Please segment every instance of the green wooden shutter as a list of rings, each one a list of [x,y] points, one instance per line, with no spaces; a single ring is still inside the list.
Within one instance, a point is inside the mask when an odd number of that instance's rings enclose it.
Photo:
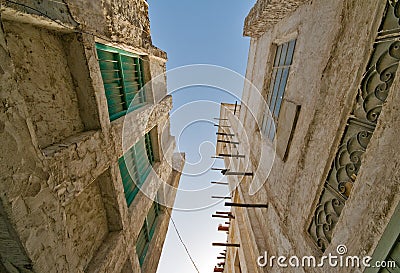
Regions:
[[[134,107],[131,104],[135,97],[135,96],[140,88],[140,87],[136,78],[136,69],[135,58],[120,54],[121,61],[121,65],[123,72],[123,78],[125,94],[126,101],[129,108],[130,108]]]
[[[148,213],[147,218],[147,222],[149,231],[149,235],[150,241],[153,236],[155,230],[156,224],[156,219],[158,215],[159,212],[158,207],[158,203],[154,202]]]
[[[106,93],[110,120],[114,120],[124,115],[128,112],[138,108],[144,105],[146,101],[144,86],[145,82],[143,68],[143,60],[139,57],[129,52],[97,43],[96,47],[98,55],[100,68]]]
[[[149,161],[152,166],[155,161],[155,159],[153,149],[150,133],[147,133],[145,136],[145,141],[147,156]]]
[[[135,197],[139,191],[138,182],[139,181],[138,176],[137,168],[136,167],[133,156],[133,152],[134,151],[130,150],[124,156],[119,159],[119,167],[123,184],[125,197],[127,202],[128,207],[130,206]]]
[[[157,218],[159,214],[159,204],[155,201],[152,205],[146,217],[143,225],[138,237],[136,245],[136,251],[139,259],[140,265],[143,265],[151,240],[154,234],[155,229],[157,222]]]
[[[99,59],[99,63],[105,89],[108,106],[109,115],[111,120],[113,120],[125,114],[126,106],[125,107],[124,93],[122,79],[122,73],[119,66],[118,58],[118,54],[98,49],[97,48],[97,52]]]
[[[398,235],[397,240],[393,246],[389,254],[385,260],[386,262],[390,261],[394,261],[396,263],[396,267],[394,268],[390,268],[388,267],[380,271],[383,272],[400,273],[400,238]]]
[[[139,259],[140,265],[143,265],[148,248],[149,244],[146,222],[145,222],[138,236],[138,238],[136,244],[136,251]]]
[[[151,166],[154,161],[154,156],[151,143],[150,135],[146,133],[146,135],[140,138],[136,144],[130,149],[118,160],[122,181],[123,182],[125,197],[129,207],[140,189],[140,186],[144,183],[148,176],[151,170]]]
[[[375,250],[370,263],[371,267],[367,268],[365,269],[364,273],[377,273],[375,272],[384,273],[388,272],[393,273],[400,273],[400,225],[399,227],[400,220],[400,203],[396,208],[396,209],[381,238]],[[372,267],[374,266],[376,261],[393,261],[396,263],[396,267],[394,268],[389,267],[383,268]]]
[[[145,138],[143,137],[134,145],[135,153],[135,158],[137,169],[138,171],[140,184],[144,183],[151,169],[151,166],[147,156],[145,145]]]
[[[146,101],[145,92],[145,87],[144,89],[145,83],[143,65],[143,61],[141,58],[137,58],[136,61],[137,70],[136,73],[137,80],[140,87],[140,91],[138,94],[138,103],[141,104],[145,102]]]

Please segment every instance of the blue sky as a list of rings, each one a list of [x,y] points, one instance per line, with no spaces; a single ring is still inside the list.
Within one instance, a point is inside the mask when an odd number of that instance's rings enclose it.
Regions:
[[[184,171],[190,174],[183,174],[180,183],[180,190],[177,195],[176,206],[187,210],[174,210],[172,216],[193,258],[201,272],[212,272],[214,266],[217,262],[216,256],[223,249],[210,246],[212,242],[224,242],[227,234],[217,231],[217,226],[224,221],[210,217],[216,210],[227,210],[221,203],[205,209],[197,209],[212,202],[211,195],[227,194],[227,189],[222,186],[210,187],[210,181],[222,179],[221,173],[208,171],[213,162],[209,157],[215,153],[216,129],[209,121],[219,116],[219,103],[224,102],[235,102],[236,98],[216,88],[199,86],[180,89],[173,93],[174,108],[171,112],[171,132],[177,139],[178,149],[186,153],[186,163]],[[199,64],[211,64],[225,67],[244,75],[246,67],[249,44],[249,38],[242,36],[243,22],[250,9],[254,4],[255,0],[240,1],[224,0],[182,1],[173,0],[163,1],[148,0],[153,44],[167,52],[168,56],[167,70],[186,65]],[[185,273],[196,272],[178,238],[171,224],[170,225],[157,273]],[[216,162],[213,166],[222,167],[221,162]],[[197,172],[203,174],[193,175]]]

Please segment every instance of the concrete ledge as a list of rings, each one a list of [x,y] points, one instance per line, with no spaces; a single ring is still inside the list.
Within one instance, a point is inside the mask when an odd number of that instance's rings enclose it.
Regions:
[[[168,115],[170,110],[172,109],[172,97],[169,95],[162,100],[158,103],[154,105],[149,104],[132,112],[121,118],[111,123],[111,134],[113,135],[113,139],[116,140],[115,144],[115,148],[117,157],[121,157],[123,154],[123,147],[128,148],[135,144],[139,138],[152,129],[154,126],[159,125],[159,121]],[[124,136],[124,143],[122,143],[122,139]]]
[[[273,26],[279,21],[288,15],[293,12],[301,5],[309,1],[310,0],[289,0],[285,1],[277,0],[258,0],[254,6],[249,13],[245,20],[244,26],[243,35],[256,38],[261,36],[265,32]]]
[[[104,172],[109,166],[110,159],[107,150],[101,150],[97,147],[106,147],[106,144],[100,131],[89,131],[84,133],[73,136],[58,144],[50,146],[42,151],[49,166],[51,177],[48,182],[50,187],[56,192],[60,199],[61,203],[65,205],[67,203],[81,192],[88,185]]]
[[[88,266],[85,271],[86,273],[103,272],[114,272],[114,268],[122,268],[124,262],[125,262],[128,255],[129,254],[122,250],[126,248],[124,240],[123,232],[111,232],[90,262]],[[114,257],[114,259],[110,259],[110,257]],[[126,255],[120,255],[124,253]]]

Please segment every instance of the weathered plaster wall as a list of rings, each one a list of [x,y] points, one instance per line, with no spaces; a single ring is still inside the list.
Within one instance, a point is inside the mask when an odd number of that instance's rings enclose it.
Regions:
[[[88,130],[94,130],[99,129],[101,125],[99,113],[101,108],[96,99],[96,95],[94,90],[93,81],[90,74],[88,62],[88,56],[87,51],[88,44],[84,42],[87,35],[85,36],[81,34],[72,33],[63,35],[63,44],[69,69],[77,96],[80,117],[83,123],[85,131]]]
[[[166,84],[166,60],[161,58],[152,57],[150,60],[151,80],[152,78],[151,84],[154,101],[156,104],[160,101],[165,97],[167,93]]]
[[[32,1],[30,0],[20,0],[16,1],[11,1],[13,2],[3,1],[1,6],[7,6],[17,11],[21,12],[21,14],[32,14],[39,17],[44,15],[54,20],[69,26],[73,27],[77,26],[77,22],[74,20],[69,12],[69,9],[64,0],[53,1],[43,0]]]
[[[278,22],[282,19],[294,12],[297,8],[309,0],[292,0],[288,1],[268,0],[258,0],[246,18],[244,25],[244,30],[243,32],[245,36],[256,37],[260,36],[274,26]]]
[[[150,24],[148,14],[148,5],[146,1],[142,0],[127,1],[125,0],[106,0],[103,2],[106,12],[106,16],[109,20],[109,28],[113,39],[138,47],[143,47],[145,48],[151,45]]]
[[[90,1],[76,0],[65,0],[69,8],[71,14],[75,21],[79,23],[81,28],[90,33],[92,33],[109,41],[120,43],[140,49],[148,53],[153,56],[157,56],[166,59],[166,53],[156,47],[152,44],[150,32],[150,22],[148,16],[148,3],[144,0],[136,0],[132,1],[122,0],[102,0],[100,4],[94,4]]]
[[[25,251],[18,237],[9,222],[9,220],[1,202],[0,203],[0,242],[1,240],[0,249],[0,272],[17,271],[26,270],[26,272],[31,272],[32,267],[32,263]]]
[[[353,188],[351,197],[347,202],[341,217],[336,227],[335,235],[331,244],[327,251],[334,251],[335,247],[339,244],[345,243],[349,250],[349,255],[368,255],[372,256],[373,252],[389,221],[396,207],[400,201],[400,173],[399,168],[400,164],[399,151],[400,140],[398,136],[398,132],[400,127],[400,95],[398,91],[400,87],[400,71],[398,70],[389,95],[379,118],[378,124],[367,150],[362,159],[363,164]],[[335,272],[346,272],[343,268]],[[331,268],[329,272],[333,272]]]
[[[110,35],[107,22],[105,16],[104,8],[102,4],[103,1],[97,1],[97,2],[81,0],[65,0],[65,2],[68,6],[70,14],[74,19],[80,26],[80,28],[87,30],[89,32],[91,32],[106,36]]]
[[[97,1],[71,0],[49,1],[39,0],[34,2],[25,0],[18,0],[19,5],[8,2],[4,5],[5,11],[18,11],[20,19],[30,23],[45,25],[51,25],[55,28],[60,28],[73,30],[95,36],[103,39],[109,42],[123,43],[145,52],[151,55],[166,59],[166,53],[153,45],[152,44],[150,32],[150,23],[148,15],[148,3],[144,0],[105,0]],[[41,22],[37,22],[37,19],[42,19],[46,17],[47,23]]]
[[[20,89],[21,94],[23,95],[36,132],[38,144],[42,149],[65,138],[82,131],[84,127],[80,118],[77,97],[65,54],[62,36],[44,29],[40,29],[26,24],[5,23],[6,37],[11,56],[15,64],[16,76]]]
[[[96,181],[90,185],[65,208],[66,220],[66,230],[69,244],[72,252],[66,258],[72,268],[83,271],[83,270],[99,247],[108,233],[106,213],[104,207],[99,187]]]
[[[170,220],[170,216],[172,213],[172,209],[168,207],[163,207],[160,215],[157,221],[159,221],[156,227],[157,232],[150,243],[149,250],[152,254],[145,261],[142,267],[142,272],[156,273],[158,267],[159,261],[166,237]],[[177,188],[179,183],[180,175],[180,171],[183,167],[184,161],[184,154],[174,154],[173,157],[174,166],[175,168],[168,179],[167,184]],[[171,188],[167,187],[167,192],[165,192],[165,184],[163,189],[162,187],[158,193],[164,196],[164,200],[167,204],[171,205],[175,202],[176,191],[169,191]]]
[[[47,180],[48,176],[40,163],[36,164],[31,158],[38,159],[39,155],[38,150],[32,142],[32,136],[34,132],[32,124],[28,118],[28,111],[23,98],[18,91],[13,63],[8,50],[2,24],[0,30],[0,52],[1,64],[0,75],[1,89],[0,96],[1,100],[0,109],[0,136],[2,140],[2,144],[0,148],[0,172],[2,184],[0,182],[0,198],[4,208],[3,212],[8,216],[1,219],[11,219],[12,223],[9,228],[17,226],[24,226],[25,217],[28,212],[27,208],[22,199],[24,197],[36,196],[39,192],[41,188],[41,180]],[[10,244],[7,250],[9,252],[18,251]],[[20,230],[15,231],[16,236],[21,236]],[[32,228],[35,228],[35,223],[32,223]],[[28,236],[24,234],[24,240]],[[15,217],[9,217],[10,215],[15,215]],[[1,226],[3,232],[4,225]],[[28,255],[32,253],[27,252]],[[4,264],[4,257],[2,261]]]
[[[225,272],[240,272],[235,267],[236,256],[240,260],[242,272],[264,272],[263,269],[259,268],[256,263],[258,257],[267,247],[265,238],[269,235],[264,222],[260,222],[258,218],[257,213],[265,216],[266,209],[232,207],[231,212],[235,218],[230,220],[230,227],[227,241],[233,243],[240,243],[240,248],[227,248],[227,255],[225,268]],[[254,166],[249,158],[247,151],[252,147],[258,147],[259,153],[264,147],[257,146],[254,142],[255,135],[251,135],[249,140],[247,137],[240,139],[239,150],[232,145],[217,144],[217,153],[245,155],[245,159],[234,159],[227,157],[224,159],[226,168],[233,170],[251,172],[255,172]],[[233,195],[233,203],[240,203],[251,204],[257,202],[267,204],[265,189],[261,189],[256,196],[248,196],[249,186],[254,181],[255,177],[243,176],[228,176],[229,185]],[[241,122],[237,118],[241,113],[234,115],[232,105],[222,104],[220,118],[229,120],[222,123],[231,125],[232,126],[219,131],[227,133],[235,134],[244,130],[241,126]],[[240,110],[249,111],[244,105],[240,105]],[[264,198],[259,196],[261,191]],[[237,188],[236,189],[236,185],[241,185]],[[259,171],[263,172],[264,168]],[[252,116],[250,112],[248,116]]]
[[[173,204],[176,195],[176,191],[170,191],[170,187],[165,193],[165,184],[160,184],[162,180],[166,183],[173,184],[176,188],[180,177],[180,171],[184,163],[184,156],[180,155],[174,155],[174,166],[178,166],[179,170],[167,171],[170,166],[165,159],[155,167],[159,177],[150,175],[147,179],[144,185],[149,186],[144,190],[148,193],[146,195],[141,192],[136,196],[131,206],[127,209],[125,200],[123,200],[121,211],[122,215],[124,230],[120,232],[111,232],[90,263],[86,272],[108,272],[116,269],[114,268],[131,267],[134,272],[139,272],[140,268],[139,261],[136,252],[136,239],[153,200],[147,197],[153,198],[158,194],[164,197],[164,201],[168,204]],[[155,273],[156,270],[166,234],[170,217],[164,212],[159,216],[156,231],[150,244],[147,257],[143,266],[143,272]],[[169,151],[169,156],[173,156],[174,145]],[[117,175],[118,184],[122,183]],[[115,171],[120,172],[116,166]]]
[[[302,107],[287,161],[283,162],[279,155],[275,159],[274,166],[262,190],[254,196],[249,196],[245,183],[241,187],[243,198],[247,203],[269,203],[268,211],[247,212],[253,224],[244,228],[253,233],[259,233],[257,225],[263,226],[263,235],[252,248],[257,251],[265,247],[270,255],[323,255],[310,238],[307,231],[325,180],[356,96],[359,85],[368,61],[385,6],[385,1],[339,1],[315,1],[301,6],[295,11],[268,28],[262,35],[252,39],[246,76],[251,81],[266,95],[271,69],[272,43],[281,43],[297,37],[297,43],[286,89],[284,100],[294,102]],[[391,93],[384,107],[377,127],[367,150],[363,157],[363,163],[349,199],[334,232],[334,238],[326,253],[336,253],[337,244],[346,244],[350,255],[371,255],[399,200],[400,188],[397,157],[399,147],[394,137],[394,131],[399,129],[398,118],[398,91],[399,73],[397,73],[396,80],[391,89]],[[250,169],[255,170],[259,165],[259,150],[251,147],[262,147],[257,136],[258,130],[255,125],[265,111],[247,84],[243,92],[241,119],[246,128],[239,132],[240,152],[252,157]],[[300,272],[354,272],[355,269],[343,268],[334,268],[314,269],[297,269]],[[255,117],[251,117],[250,108],[256,113]],[[280,272],[278,268],[267,272]]]
[[[169,129],[169,112],[172,107],[171,97],[166,95],[165,77],[160,77],[155,86],[157,100],[113,122],[109,120],[106,98],[95,49],[95,40],[105,41],[90,34],[74,34],[67,28],[57,27],[46,18],[29,14],[28,10],[13,11],[11,7],[7,9],[7,20],[1,20],[0,43],[0,76],[1,80],[0,105],[0,136],[2,140],[0,151],[0,199],[4,207],[4,215],[20,242],[14,245],[15,252],[20,251],[22,256],[26,251],[27,261],[31,258],[34,272],[121,272],[139,272],[140,268],[135,250],[136,238],[153,201],[142,193],[138,194],[133,205],[127,208],[117,159],[123,154],[122,141],[124,121],[128,127],[128,144],[132,145],[147,132],[154,128],[161,128],[155,135],[157,142],[162,142],[164,147],[159,156],[160,161],[154,165],[154,171],[145,182],[147,194],[153,199],[163,182],[177,185],[185,157],[180,157],[179,170],[173,170],[175,140],[168,131],[160,132],[164,126]],[[166,54],[148,44],[148,38],[132,33],[125,32],[129,37],[115,35],[113,45],[118,46],[117,40],[127,40],[121,47],[136,52],[152,54],[147,73],[152,77],[164,73]],[[115,10],[103,16],[114,23],[114,31],[130,31],[128,23],[146,24],[147,12],[145,1],[131,2],[115,1],[108,6],[113,9],[124,8],[130,5],[138,5],[138,14],[124,11],[121,18],[113,18]],[[160,218],[160,227],[148,255],[148,272],[155,272],[168,226],[168,215]],[[97,16],[104,11],[103,6],[87,10],[98,14],[91,18],[83,13],[89,30],[101,19]],[[172,205],[176,191],[169,191],[167,202]],[[1,256],[0,270],[9,265]],[[111,37],[111,28],[98,35]],[[75,1],[82,7],[93,3]],[[0,234],[5,234],[2,224]],[[38,2],[40,8],[47,7]]]

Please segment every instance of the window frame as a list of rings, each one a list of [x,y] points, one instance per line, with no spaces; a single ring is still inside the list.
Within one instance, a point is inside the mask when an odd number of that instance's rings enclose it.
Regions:
[[[141,187],[145,182],[155,162],[153,145],[150,135],[151,131],[140,138],[123,156],[118,159],[118,163],[120,171],[121,179],[123,184],[125,197],[128,206],[129,208],[138,193]],[[144,152],[146,155],[144,158]]]
[[[266,98],[266,108],[264,112],[260,128],[263,135],[272,141],[275,139],[276,130],[278,126],[280,112],[290,73],[290,69],[293,63],[293,57],[295,53],[297,38],[293,38],[293,39],[275,46],[275,50],[271,72],[271,78],[268,85],[268,92]],[[283,51],[285,55],[282,55]]]
[[[105,90],[105,94],[107,99],[108,109],[110,121],[113,121],[147,104],[147,100],[145,86],[146,81],[143,60],[143,56],[136,54],[117,48],[99,43],[96,43],[96,48],[97,58]],[[115,104],[115,97],[120,97],[121,101],[116,104],[121,104],[122,110],[116,111],[117,112],[111,111],[111,105]],[[100,52],[112,54],[113,58],[109,59],[102,59]],[[115,74],[111,78],[104,76],[111,71]],[[128,62],[123,58],[133,58],[132,63]],[[115,63],[110,71],[110,66],[107,67],[107,63]],[[126,65],[133,65],[134,69],[127,69]],[[132,78],[132,73],[128,72],[133,70],[133,76],[134,80],[128,80]],[[119,89],[119,95],[117,91],[109,91],[117,88]],[[134,101],[138,98],[139,102],[137,103]],[[111,79],[111,83],[107,82]],[[111,84],[111,88],[107,86]],[[136,87],[131,87],[136,85]]]
[[[138,243],[141,234],[144,234],[145,246],[144,244],[143,250],[139,252],[137,246],[138,248],[137,242],[136,244],[136,248],[137,254],[139,261],[140,266],[142,266],[145,260],[149,247],[151,241],[154,235],[156,227],[158,223],[158,217],[161,213],[161,209],[156,196],[156,199],[149,210],[147,215],[144,221],[144,223],[139,233],[137,241]],[[150,212],[154,209],[155,214],[154,219],[152,224],[150,226],[149,221],[150,223],[149,218]]]
[[[400,204],[398,204],[395,209],[395,210],[376,247],[372,256],[372,260],[369,265],[374,265],[376,261],[383,261],[388,262],[389,260],[394,261],[398,264],[399,260],[392,260],[391,256],[395,248],[398,250],[400,243],[400,232],[398,226],[398,220],[400,217]],[[380,268],[370,266],[372,267],[365,268],[365,273],[373,273],[384,272],[385,267]]]

